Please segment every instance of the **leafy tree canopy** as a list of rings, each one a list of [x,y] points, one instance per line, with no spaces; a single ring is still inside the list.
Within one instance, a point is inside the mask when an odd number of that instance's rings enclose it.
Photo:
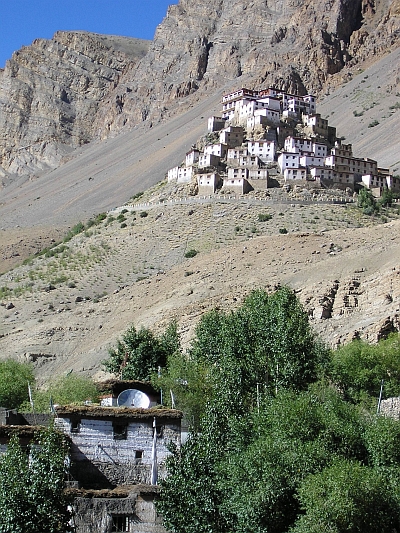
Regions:
[[[203,390],[202,410],[188,440],[180,450],[175,449],[167,462],[169,475],[163,482],[158,506],[168,530],[174,533],[285,533],[321,532],[350,533],[379,531],[388,532],[399,531],[400,493],[397,488],[400,481],[400,432],[397,422],[370,414],[357,403],[365,391],[372,396],[376,393],[375,382],[383,369],[395,378],[397,342],[393,337],[379,346],[386,356],[374,356],[379,363],[352,363],[338,352],[331,358],[312,333],[307,316],[292,291],[283,287],[271,296],[261,291],[254,291],[236,311],[229,313],[213,310],[200,320],[192,346],[186,355],[187,368],[180,364],[181,353],[171,375],[176,379],[181,371],[185,371],[184,389],[200,396]],[[201,368],[202,379],[196,382],[189,368]],[[352,356],[360,345],[355,344],[349,349]]]
[[[379,395],[382,380],[384,380],[384,390],[386,397],[400,396],[400,334],[392,334],[388,339],[382,340],[377,345],[370,345],[365,342],[356,340],[340,348],[333,353],[330,372],[331,379],[343,392],[346,399],[356,402],[362,401],[369,405],[372,401],[376,406],[376,400]]]
[[[0,362],[0,406],[11,408],[18,408],[22,403],[28,399],[28,382],[32,386],[35,380],[32,367],[30,364],[20,363],[14,360],[10,359]]]
[[[54,404],[58,404],[63,405],[77,403],[82,403],[88,400],[96,402],[99,394],[96,385],[92,379],[88,377],[77,375],[73,373],[62,376],[48,383],[47,387],[43,390],[32,390],[35,412],[48,412],[50,409],[50,398]],[[28,401],[20,406],[21,411],[31,412],[32,408]]]
[[[109,358],[103,362],[105,369],[124,379],[150,380],[152,373],[157,372],[159,366],[165,367],[168,356],[174,354],[180,347],[176,324],[173,322],[168,327],[164,333],[160,336],[156,336],[148,328],[142,328],[138,330],[132,325],[123,335],[121,340],[118,340],[116,348],[109,349]]]
[[[69,525],[70,513],[67,507],[68,503],[64,495],[65,460],[68,452],[65,437],[51,428],[39,434],[36,444],[30,448],[29,455],[21,447],[17,436],[13,436],[10,441],[7,450],[0,458],[0,533],[66,533],[72,531]]]

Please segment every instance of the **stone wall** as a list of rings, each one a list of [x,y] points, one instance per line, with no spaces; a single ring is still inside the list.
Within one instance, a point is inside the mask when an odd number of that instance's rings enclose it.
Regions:
[[[385,400],[382,400],[380,407],[380,413],[383,415],[388,416],[397,420],[400,420],[400,397],[393,397]]]
[[[155,509],[154,500],[156,496],[156,492],[152,492],[148,490],[138,492],[131,492],[128,497],[118,498],[80,497],[74,498],[73,509],[73,521],[76,533],[109,533],[112,529],[113,518],[118,517],[122,520],[127,520],[129,531],[137,533],[167,533],[162,524],[162,519],[157,514]]]
[[[71,432],[71,418],[58,418],[55,423],[62,431],[70,436],[73,443],[71,451],[71,476],[84,487],[110,487],[120,485],[150,482],[152,464],[153,418],[135,420],[107,419],[82,419],[78,422],[72,421],[75,426]],[[169,421],[162,419],[157,422],[157,441],[156,446],[159,477],[163,477],[165,473],[165,461],[169,453],[167,447],[170,442],[180,445],[180,421]],[[122,437],[119,433],[121,428],[127,427]]]

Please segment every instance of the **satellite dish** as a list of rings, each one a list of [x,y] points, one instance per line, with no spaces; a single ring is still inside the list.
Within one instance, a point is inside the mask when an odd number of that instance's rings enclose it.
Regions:
[[[127,389],[119,394],[117,401],[117,406],[131,407],[148,408],[150,404],[150,398],[146,394],[139,390],[135,389]]]

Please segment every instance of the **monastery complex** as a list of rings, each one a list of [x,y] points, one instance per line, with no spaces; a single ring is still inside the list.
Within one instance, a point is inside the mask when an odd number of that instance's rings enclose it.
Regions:
[[[244,194],[252,190],[265,190],[273,186],[301,184],[319,188],[332,188],[353,191],[365,186],[379,196],[385,188],[400,192],[400,180],[390,174],[389,169],[379,167],[373,159],[354,157],[351,144],[343,144],[341,139],[336,136],[336,128],[329,126],[328,121],[316,112],[316,98],[312,95],[299,96],[290,94],[275,88],[258,91],[243,88],[223,96],[221,116],[208,118],[208,134],[189,151],[184,162],[168,171],[168,182],[195,183],[198,194],[214,194],[217,189],[228,189],[238,194]]]

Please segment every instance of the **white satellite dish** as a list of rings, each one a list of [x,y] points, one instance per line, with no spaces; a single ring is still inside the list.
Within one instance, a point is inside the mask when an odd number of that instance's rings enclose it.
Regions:
[[[117,399],[117,405],[120,406],[129,407],[148,408],[150,404],[150,398],[146,394],[139,390],[135,389],[127,389],[120,393]]]

